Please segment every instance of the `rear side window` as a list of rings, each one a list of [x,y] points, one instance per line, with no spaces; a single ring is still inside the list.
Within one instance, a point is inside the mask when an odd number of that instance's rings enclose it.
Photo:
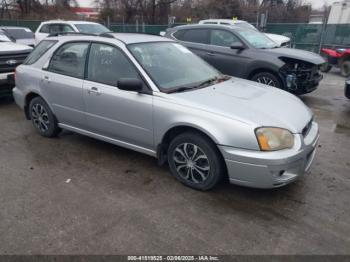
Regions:
[[[173,35],[179,40],[189,42],[205,44],[208,44],[208,39],[209,31],[206,29],[190,29],[188,30],[183,30],[176,33]]]
[[[60,74],[82,79],[84,77],[84,73],[86,57],[89,45],[89,43],[69,43],[63,45],[56,51],[51,60],[49,65],[48,70],[49,71]]]
[[[35,62],[39,60],[39,58],[49,50],[52,46],[56,44],[57,41],[44,40],[40,42],[30,54],[24,62],[23,64],[28,65],[34,64]]]

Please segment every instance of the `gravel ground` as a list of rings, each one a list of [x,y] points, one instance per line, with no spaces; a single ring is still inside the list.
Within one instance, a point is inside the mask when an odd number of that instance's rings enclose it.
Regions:
[[[66,132],[56,139],[45,139],[36,134],[30,121],[26,121],[22,113],[12,101],[0,99],[0,254],[209,254],[350,254],[350,101],[343,96],[344,79],[340,77],[338,72],[331,72],[326,76],[318,90],[302,97],[303,101],[312,108],[320,125],[321,138],[317,156],[310,173],[292,185],[274,190],[260,190],[244,188],[223,183],[213,191],[204,193],[195,191],[180,185],[169,173],[166,167],[158,167],[153,158],[79,135]]]

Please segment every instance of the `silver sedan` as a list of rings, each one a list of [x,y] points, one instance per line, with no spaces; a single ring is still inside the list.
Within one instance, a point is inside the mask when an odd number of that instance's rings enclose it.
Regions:
[[[24,111],[26,116],[42,136],[49,137],[57,136],[62,128],[157,157],[160,164],[168,163],[172,174],[181,182],[190,187],[201,190],[210,190],[222,179],[227,177],[231,183],[250,187],[265,188],[281,187],[294,181],[305,173],[311,166],[319,136],[318,126],[313,120],[313,114],[297,97],[275,88],[221,74],[184,47],[170,40],[161,37],[132,34],[109,34],[104,37],[74,35],[70,36],[50,37],[40,43],[24,63],[16,69],[16,87],[13,92],[16,102]]]

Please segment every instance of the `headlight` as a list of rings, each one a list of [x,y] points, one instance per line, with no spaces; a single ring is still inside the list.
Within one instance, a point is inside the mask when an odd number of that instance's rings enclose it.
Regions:
[[[262,127],[264,128],[260,128],[256,129],[256,134],[258,142],[260,146],[261,151],[274,151],[291,148],[294,146],[294,135],[289,131],[285,129],[280,128]]]

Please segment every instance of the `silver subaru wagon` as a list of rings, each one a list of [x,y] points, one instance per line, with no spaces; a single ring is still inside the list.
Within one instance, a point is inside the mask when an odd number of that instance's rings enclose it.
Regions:
[[[227,177],[231,183],[250,187],[263,188],[281,187],[294,181],[308,171],[314,158],[319,135],[318,126],[313,120],[313,115],[300,99],[284,91],[271,87],[221,74],[186,48],[166,38],[136,34],[117,34],[109,33],[102,36],[70,36],[50,37],[40,43],[23,64],[16,69],[16,86],[13,92],[16,102],[25,112],[26,117],[32,120],[34,126],[41,135],[47,137],[57,136],[62,128],[147,154],[157,158],[160,164],[168,163],[172,174],[181,182],[190,187],[201,190],[208,190],[215,186],[221,179]]]

